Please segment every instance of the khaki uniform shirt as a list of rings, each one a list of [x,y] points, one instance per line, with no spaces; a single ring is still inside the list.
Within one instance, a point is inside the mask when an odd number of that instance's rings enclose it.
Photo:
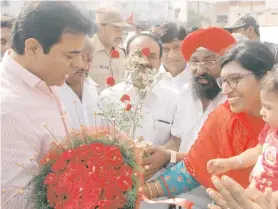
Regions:
[[[89,74],[93,81],[95,81],[98,85],[101,91],[109,86],[106,84],[106,80],[108,76],[113,76],[117,84],[118,83],[124,80],[125,65],[124,62],[125,58],[125,54],[123,50],[119,48],[115,49],[120,53],[120,57],[118,58],[113,58],[110,56],[110,52],[106,52],[105,48],[101,42],[96,34],[92,39],[94,50],[92,65],[92,67]]]

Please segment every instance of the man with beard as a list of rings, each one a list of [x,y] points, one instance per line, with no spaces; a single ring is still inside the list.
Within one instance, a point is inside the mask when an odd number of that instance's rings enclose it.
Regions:
[[[191,82],[185,85],[181,91],[173,124],[171,130],[171,134],[170,139],[175,142],[179,141],[179,152],[188,152],[198,136],[199,132],[208,116],[216,107],[225,102],[226,98],[219,92],[221,91],[216,82],[216,78],[220,76],[221,69],[220,64],[220,60],[221,52],[235,42],[235,39],[227,32],[222,29],[217,28],[199,29],[186,37],[182,45],[182,52],[185,59],[189,64],[189,69],[191,72],[193,78]],[[176,153],[172,151],[165,152],[164,148],[152,147],[145,151],[152,156],[143,159],[143,165],[148,166],[153,173],[170,163],[176,163]],[[199,187],[181,196],[196,203],[194,208],[206,208],[208,203],[212,203],[210,199],[203,188]],[[217,43],[213,41],[214,39],[219,40]],[[167,159],[167,161],[160,160],[162,159]]]

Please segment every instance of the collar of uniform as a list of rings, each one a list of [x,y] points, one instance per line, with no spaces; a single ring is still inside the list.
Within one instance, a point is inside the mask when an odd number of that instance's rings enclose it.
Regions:
[[[2,64],[4,65],[6,69],[10,71],[13,75],[24,82],[28,85],[32,87],[33,87],[43,81],[23,67],[13,59],[10,55],[12,51],[13,50],[9,50],[5,53]]]
[[[95,34],[93,38],[91,39],[93,39],[93,43],[95,51],[96,52],[102,51],[106,49],[105,48],[104,46],[99,39],[97,34]]]

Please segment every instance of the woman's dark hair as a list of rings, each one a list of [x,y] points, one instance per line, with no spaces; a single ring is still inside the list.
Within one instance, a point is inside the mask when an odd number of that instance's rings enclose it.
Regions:
[[[176,23],[164,23],[164,24],[157,28],[152,34],[153,35],[163,43],[169,43],[177,39],[181,41],[184,40],[184,39],[187,35],[186,29],[183,26]]]
[[[83,33],[90,35],[93,27],[92,21],[89,20],[72,2],[66,1],[33,1],[26,4],[16,20],[15,23],[12,34],[12,49],[19,54],[24,54],[25,45],[25,41],[30,38],[35,38],[42,46],[44,50],[44,53],[48,53],[52,46],[60,41],[61,36],[64,32],[76,34]]]
[[[275,62],[273,54],[267,46],[266,46],[262,43],[258,41],[252,41],[248,40],[246,41],[242,41],[237,44],[230,49],[228,51],[223,57],[221,61],[221,66],[222,68],[229,63],[233,61],[235,61],[241,65],[244,68],[254,73],[256,77],[256,78],[260,79],[269,71],[273,68]]]
[[[154,40],[159,46],[160,51],[159,54],[159,58],[161,58],[162,57],[163,49],[161,41],[157,39],[157,38],[152,35],[148,33],[139,33],[139,34],[132,36],[128,41],[126,47],[126,54],[128,55],[130,52],[130,44],[136,39],[140,37],[147,37]]]
[[[268,72],[266,76],[262,79],[261,86],[260,85],[262,91],[267,92],[269,92],[278,93],[278,64],[276,64],[271,71]]]

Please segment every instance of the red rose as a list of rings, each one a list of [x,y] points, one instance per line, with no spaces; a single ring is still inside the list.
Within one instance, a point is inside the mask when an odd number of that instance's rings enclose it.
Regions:
[[[126,111],[130,111],[132,107],[132,105],[131,104],[127,104],[125,109]]]
[[[58,178],[56,174],[54,173],[49,173],[44,180],[44,184],[47,185],[54,185],[58,182]]]
[[[150,49],[148,48],[143,48],[141,51],[142,54],[147,57],[150,56]]]
[[[112,50],[110,54],[112,58],[119,58],[120,56],[119,52],[116,50]]]
[[[125,94],[121,97],[120,101],[121,99],[121,102],[130,101],[130,96],[126,94]]]
[[[115,85],[115,79],[112,77],[108,77],[106,81],[107,84],[112,87],[113,86]]]

